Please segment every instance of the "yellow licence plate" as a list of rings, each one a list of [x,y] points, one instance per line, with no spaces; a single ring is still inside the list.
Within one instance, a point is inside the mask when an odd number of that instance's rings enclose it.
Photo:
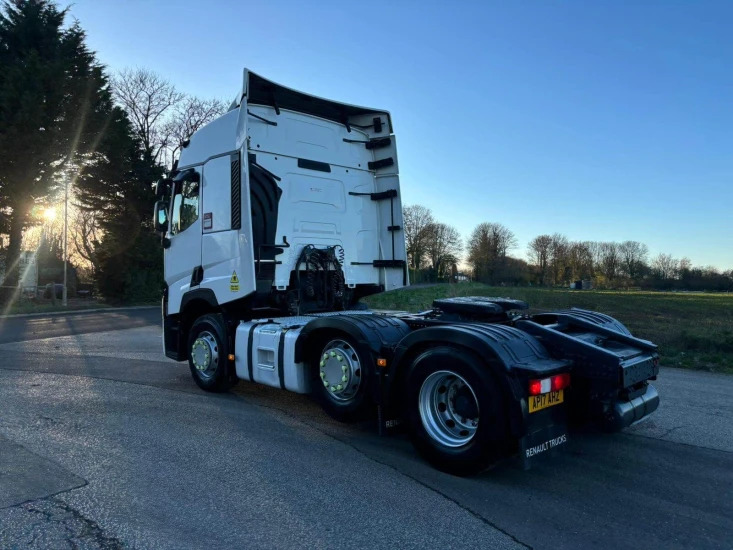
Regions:
[[[529,412],[531,413],[562,403],[564,400],[564,390],[560,390],[556,391],[529,397]]]

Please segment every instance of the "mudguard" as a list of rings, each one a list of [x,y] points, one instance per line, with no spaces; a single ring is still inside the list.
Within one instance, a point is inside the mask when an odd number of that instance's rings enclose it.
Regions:
[[[572,309],[567,311],[540,314],[515,322],[518,328],[542,340],[546,347],[557,357],[563,357],[573,361],[576,368],[574,375],[607,381],[613,388],[620,382],[627,381],[627,370],[640,370],[634,366],[641,358],[650,368],[647,379],[658,374],[658,361],[657,346],[649,341],[632,336],[630,332],[622,323],[607,315],[579,309]]]
[[[483,359],[486,367],[494,371],[496,379],[509,399],[511,430],[516,437],[521,437],[525,431],[525,413],[526,405],[522,383],[528,378],[545,378],[568,370],[571,365],[569,361],[552,358],[542,344],[531,335],[509,326],[480,323],[467,324],[443,325],[423,328],[411,333],[401,340],[395,349],[395,354],[384,380],[383,393],[385,403],[394,406],[403,374],[407,371],[415,354],[427,347],[442,345],[459,346],[470,350]]]
[[[564,319],[571,319],[583,325],[587,328],[598,329],[598,328],[610,330],[620,334],[631,335],[631,332],[618,320],[608,315],[602,313],[576,308],[571,308],[568,310],[564,310],[547,313],[533,314],[532,319],[543,324],[550,320],[557,322]]]
[[[617,431],[653,413],[659,405],[659,395],[649,381],[655,380],[659,372],[659,356],[656,345],[646,340],[634,337],[622,323],[607,315],[579,309],[541,314],[515,322],[517,327],[537,337],[553,355],[571,360],[574,366],[572,373],[576,395],[573,414],[576,418],[591,417],[605,430]]]
[[[360,347],[374,356],[386,357],[392,354],[391,349],[410,332],[408,325],[403,321],[397,318],[374,314],[340,314],[319,317],[308,322],[302,330],[295,349],[295,362],[302,362],[308,349],[308,343],[312,335],[323,330],[344,332],[353,338]]]

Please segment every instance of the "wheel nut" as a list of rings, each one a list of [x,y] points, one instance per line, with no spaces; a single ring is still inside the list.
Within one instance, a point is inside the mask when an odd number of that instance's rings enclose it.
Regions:
[[[342,390],[343,388],[344,387],[340,384],[336,386],[337,391],[338,390]]]
[[[323,356],[324,361],[325,360],[328,359],[328,355],[326,352]]]
[[[325,372],[320,372],[320,376],[323,380],[325,377]]]
[[[332,386],[330,387],[332,388],[330,388],[332,392],[335,392],[336,391],[336,387]]]
[[[331,357],[336,357],[336,352],[332,351],[330,354]]]
[[[336,357],[338,361],[342,361],[343,360],[343,356],[339,354]]]
[[[342,377],[342,382],[346,382],[348,379],[349,378],[345,375],[343,376]]]
[[[329,384],[330,383],[326,380],[323,381],[325,387],[327,387]]]
[[[325,362],[323,361],[320,362],[320,367],[324,367],[325,366]]]
[[[342,365],[342,372],[347,372],[348,368],[348,367],[344,365],[343,367]]]

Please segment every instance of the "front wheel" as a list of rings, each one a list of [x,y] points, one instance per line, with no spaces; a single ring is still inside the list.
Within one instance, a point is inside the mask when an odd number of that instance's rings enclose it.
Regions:
[[[437,469],[458,476],[472,475],[484,470],[506,456],[509,447],[508,424],[502,393],[487,365],[468,350],[444,346],[424,350],[413,362],[408,373],[406,383],[406,414],[413,444],[421,455]]]
[[[200,317],[194,322],[189,332],[188,347],[187,355],[192,376],[197,385],[202,389],[209,392],[224,392],[232,388],[238,381],[228,362],[229,347],[225,320],[220,314],[208,314]]]

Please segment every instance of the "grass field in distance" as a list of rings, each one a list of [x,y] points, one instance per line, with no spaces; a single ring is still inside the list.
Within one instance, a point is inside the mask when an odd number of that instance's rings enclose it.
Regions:
[[[461,283],[408,288],[374,295],[363,300],[372,308],[415,312],[429,309],[434,299],[452,296],[481,296],[508,297],[529,302],[531,313],[576,307],[604,313],[616,318],[626,325],[634,336],[650,340],[659,346],[663,366],[672,366],[733,374],[733,294],[624,291],[588,291],[522,287],[493,287],[477,283]]]

